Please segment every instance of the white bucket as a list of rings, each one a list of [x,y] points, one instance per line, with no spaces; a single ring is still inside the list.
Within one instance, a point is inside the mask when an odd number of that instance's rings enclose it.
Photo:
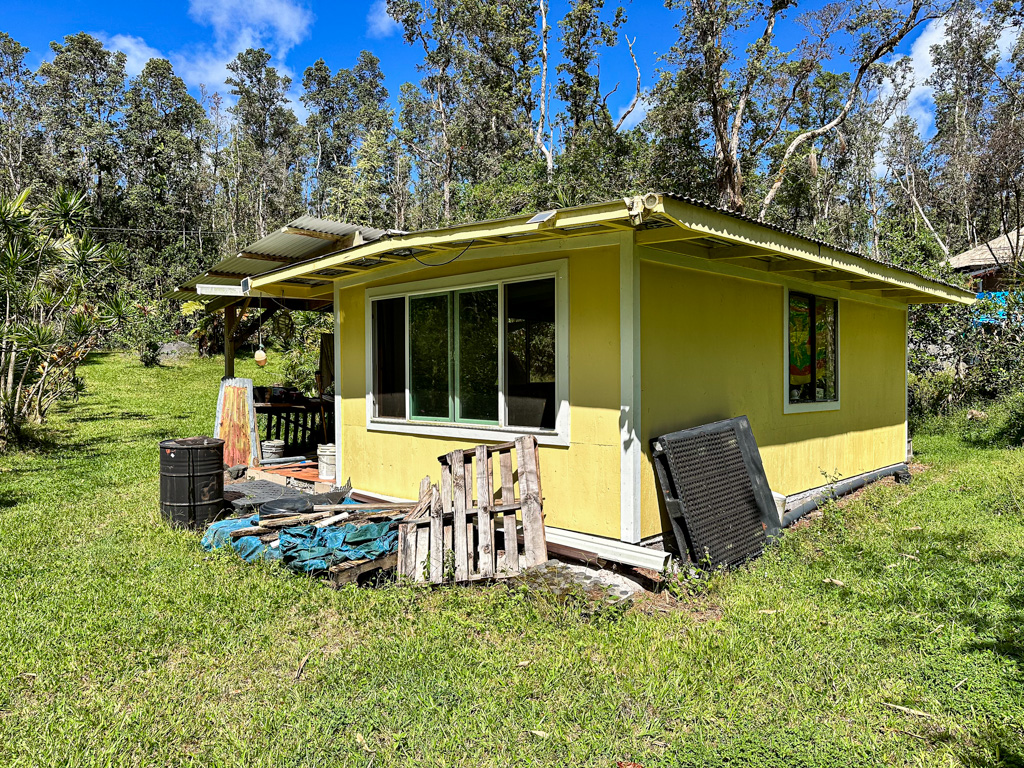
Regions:
[[[275,459],[284,457],[285,445],[284,440],[266,440],[261,443],[261,451],[263,460]]]
[[[331,481],[335,480],[336,474],[336,448],[334,444],[322,444],[318,446],[317,456],[318,458],[318,473],[321,481]]]

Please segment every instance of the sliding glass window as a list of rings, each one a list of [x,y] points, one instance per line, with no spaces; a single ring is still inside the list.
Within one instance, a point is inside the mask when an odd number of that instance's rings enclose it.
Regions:
[[[555,278],[510,281],[451,291],[384,298],[372,301],[373,415],[379,418],[547,429],[556,428],[556,321]]]

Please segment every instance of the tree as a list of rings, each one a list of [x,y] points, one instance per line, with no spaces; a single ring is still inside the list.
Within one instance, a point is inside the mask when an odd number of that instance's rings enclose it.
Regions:
[[[612,126],[606,100],[611,93],[602,96],[599,65],[601,48],[615,46],[620,29],[626,20],[623,8],[617,7],[612,18],[609,22],[601,18],[605,0],[573,0],[566,15],[559,23],[564,61],[555,68],[559,76],[555,92],[564,104],[564,115],[561,121],[565,136],[565,146],[570,152],[577,140],[594,130],[605,130]]]
[[[127,277],[148,295],[157,295],[194,275],[209,263],[218,241],[210,235],[203,239],[203,227],[209,227],[208,201],[212,191],[204,154],[211,127],[204,109],[188,92],[184,82],[174,74],[170,61],[152,58],[129,86],[125,101],[124,124],[120,134],[125,192],[123,221],[127,229],[141,229],[138,233],[130,232],[125,239],[140,257]]]
[[[302,101],[311,111],[306,125],[310,155],[310,205],[317,214],[386,227],[391,226],[394,216],[390,203],[392,166],[391,157],[395,150],[393,116],[378,59],[367,51],[362,51],[352,70],[341,69],[334,75],[321,59],[306,71],[303,82],[305,90]]]
[[[295,115],[287,105],[291,80],[269,65],[270,55],[263,49],[250,49],[239,54],[227,67],[232,74],[226,81],[237,101],[230,111],[237,123],[231,154],[234,178],[240,187],[234,213],[244,224],[239,228],[260,237],[266,236],[269,220],[282,221],[292,217],[302,203],[298,170],[301,130]]]
[[[706,107],[699,78],[691,69],[681,69],[673,73],[663,72],[650,96],[651,106],[641,126],[646,131],[651,144],[650,161],[646,184],[650,188],[703,200],[714,199],[714,158],[707,149],[710,142]]]
[[[775,172],[773,182],[760,206],[759,219],[764,220],[775,196],[783,184],[787,170],[787,163],[804,144],[830,133],[843,123],[860,100],[865,81],[878,69],[877,65],[885,56],[889,55],[904,38],[923,23],[942,16],[947,6],[937,4],[934,0],[914,0],[902,9],[868,0],[852,6],[838,5],[827,6],[806,16],[810,34],[805,43],[804,70],[811,61],[826,59],[829,52],[829,40],[843,33],[854,40],[850,62],[854,70],[854,75],[845,93],[845,98],[829,116],[823,116],[819,125],[802,131],[789,141]]]
[[[423,209],[431,222],[450,222],[456,213],[456,195],[460,185],[492,182],[510,169],[510,159],[520,160],[534,145],[534,79],[537,74],[538,35],[534,25],[535,9],[531,0],[491,3],[480,0],[459,0],[449,3],[421,3],[410,0],[388,0],[388,13],[402,25],[405,41],[423,49],[423,60],[419,67],[424,76],[418,86],[402,86],[399,137],[417,165],[418,187],[426,192]]]
[[[878,62],[890,53],[909,33],[941,11],[931,0],[911,0],[911,5],[898,8],[872,0],[861,0],[854,4],[831,3],[798,18],[806,33],[796,47],[784,53],[776,46],[777,24],[796,5],[794,0],[668,0],[669,7],[681,12],[678,40],[665,59],[669,63],[698,73],[704,90],[714,142],[715,178],[719,205],[738,211],[746,210],[745,173],[757,170],[763,152],[785,136],[785,143],[772,172],[773,179],[761,203],[759,217],[764,220],[791,167],[791,159],[809,143],[833,131],[845,121],[860,100],[863,87],[869,83]],[[852,76],[837,104],[814,125],[794,125],[794,110],[815,78],[831,74],[823,67],[837,52],[848,49]],[[735,49],[735,38],[749,26],[759,30],[756,39],[741,53]]]
[[[984,181],[989,183],[994,222],[990,225],[1005,241],[1010,255],[1008,267],[1014,283],[1018,283],[1024,271],[1024,183],[1024,80],[1024,28],[1017,26],[1017,37],[1010,59],[1010,70],[1000,77],[990,136],[980,162],[987,170]]]
[[[11,193],[26,186],[35,174],[29,159],[39,157],[41,138],[38,128],[38,112],[34,99],[34,80],[32,72],[24,63],[29,50],[5,33],[0,32],[0,162],[5,170],[0,183],[0,190],[6,190]]]
[[[994,97],[998,90],[996,76],[998,27],[983,17],[975,3],[957,2],[945,23],[945,40],[930,51],[934,70],[928,82],[934,91],[935,134],[930,140],[928,149],[935,171],[930,187],[934,191],[933,202],[937,207],[937,219],[943,222],[944,239],[948,239],[951,247],[945,250],[962,251],[978,244],[974,207],[988,208],[985,191],[978,186],[984,172],[980,165],[993,118]]]
[[[63,44],[54,42],[50,46],[54,56],[52,61],[44,61],[38,68],[40,116],[51,159],[49,172],[55,184],[85,191],[91,197],[97,218],[103,221],[110,199],[116,195],[120,150],[117,139],[124,94],[126,57],[123,53],[107,50],[99,40],[83,32],[65,37]]]

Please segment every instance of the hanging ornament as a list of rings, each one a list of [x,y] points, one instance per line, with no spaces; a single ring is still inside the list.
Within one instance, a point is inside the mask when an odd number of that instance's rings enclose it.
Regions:
[[[257,328],[258,342],[258,348],[254,355],[254,360],[259,367],[265,367],[267,362],[267,355],[262,342],[262,322]],[[262,297],[260,300],[260,308],[262,312]]]

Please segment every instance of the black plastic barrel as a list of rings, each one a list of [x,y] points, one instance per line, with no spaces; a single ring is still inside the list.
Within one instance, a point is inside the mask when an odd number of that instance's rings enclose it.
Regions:
[[[216,519],[224,507],[223,453],[225,442],[221,439],[206,437],[189,438],[161,441],[160,446],[160,503],[162,516],[173,526],[200,529]]]

